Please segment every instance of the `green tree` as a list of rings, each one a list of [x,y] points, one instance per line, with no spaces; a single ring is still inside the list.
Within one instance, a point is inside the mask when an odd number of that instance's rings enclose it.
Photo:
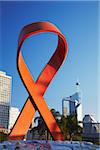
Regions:
[[[5,132],[0,132],[0,142],[7,140],[7,134],[3,133]]]
[[[67,121],[66,117],[62,115],[61,118],[60,122],[59,123],[59,127],[60,127],[63,134],[66,140],[68,137],[67,138],[68,134],[68,130],[67,125]]]
[[[47,128],[45,123],[42,117],[40,116],[39,116],[34,119],[35,124],[37,119],[38,123],[38,124],[36,128],[38,131],[39,136],[41,137],[46,134],[46,132]]]
[[[82,129],[78,124],[77,117],[77,115],[70,115],[66,117],[60,114],[60,112],[55,110],[56,109],[51,108],[53,109],[50,110],[54,117],[59,127],[60,127],[63,134],[65,138],[65,140],[82,140],[82,135],[81,137]],[[39,135],[41,136],[46,133],[45,131],[47,131],[47,135],[50,137],[50,133],[49,133],[46,125],[42,117],[40,116],[39,116],[34,119],[35,123],[37,119],[38,120],[38,124],[37,127]]]
[[[70,115],[66,117],[65,117],[62,115],[60,123],[60,127],[64,136],[66,140],[74,140],[72,139],[76,140],[80,139],[81,140],[82,139],[81,135],[82,131],[82,128],[78,125],[77,116],[75,115]]]
[[[39,116],[34,119],[35,124],[37,120],[38,123],[37,128],[37,129],[40,136],[45,135],[46,133],[46,138],[49,139],[51,139],[51,137],[46,125],[42,117],[41,116],[40,114]],[[61,115],[58,110],[57,112],[56,110],[52,108],[51,110],[50,110],[54,117],[57,123],[59,123],[59,122],[61,119]]]
[[[59,111],[57,111],[53,108],[50,110],[54,117],[57,123],[58,122],[59,122],[60,119],[61,121],[61,115]]]

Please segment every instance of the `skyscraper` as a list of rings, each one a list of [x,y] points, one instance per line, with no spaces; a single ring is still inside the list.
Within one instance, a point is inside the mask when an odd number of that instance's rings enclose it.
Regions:
[[[79,123],[80,126],[82,126],[82,124],[80,124],[82,121],[82,108],[81,99],[82,101],[81,97],[80,86],[79,88],[80,84],[79,82],[76,82],[77,89],[75,93],[72,95],[68,97],[65,97],[62,101],[62,114],[66,117],[68,115],[77,115],[77,119]],[[65,105],[68,104],[64,102],[68,102],[69,105]],[[67,107],[67,112],[66,110]]]
[[[9,128],[10,130],[13,126],[20,112],[18,108],[16,107],[10,107],[10,113],[9,117],[10,115],[9,120]]]
[[[0,128],[3,128],[8,129],[9,123],[9,113],[11,98],[11,87],[12,77],[5,74],[7,73],[0,71]]]
[[[79,101],[80,103],[81,96],[80,98],[80,94],[81,93],[77,92],[75,93],[69,97],[70,101],[69,99],[69,104],[70,114],[72,115],[76,113],[77,109],[80,104]]]

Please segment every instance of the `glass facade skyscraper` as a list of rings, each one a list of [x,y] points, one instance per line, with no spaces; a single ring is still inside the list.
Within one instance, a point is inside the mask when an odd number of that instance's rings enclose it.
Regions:
[[[0,71],[0,128],[3,128],[8,129],[9,123],[9,112],[11,100],[11,89],[12,77],[5,74],[7,73]]]
[[[76,113],[78,122],[82,122],[82,107],[81,100],[81,96],[80,92],[77,92],[72,95],[68,97],[65,97],[62,101],[62,114],[66,117],[69,115],[75,115]],[[79,123],[80,127],[81,126],[83,125]],[[68,102],[68,106],[67,103],[64,102]]]

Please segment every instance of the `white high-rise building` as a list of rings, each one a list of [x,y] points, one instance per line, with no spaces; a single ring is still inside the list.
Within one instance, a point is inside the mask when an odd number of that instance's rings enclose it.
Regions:
[[[0,128],[3,128],[8,129],[9,123],[9,112],[11,100],[11,89],[12,77],[5,74],[7,73],[0,71]]]
[[[77,108],[77,118],[79,122],[82,122],[83,118],[82,111],[82,104],[80,102],[80,104]]]
[[[15,122],[18,117],[20,112],[18,108],[16,107],[11,107],[10,110],[10,114],[9,125],[9,129],[11,129],[15,123]]]
[[[62,114],[66,117],[68,115],[72,115],[77,114],[77,119],[79,123],[80,126],[82,126],[82,117],[83,119],[82,112],[82,106],[81,101],[82,99],[80,89],[80,83],[78,82],[76,82],[77,90],[74,94],[68,97],[65,97],[62,101]],[[69,106],[66,105],[68,104],[64,102],[68,102],[69,104]],[[70,108],[68,110],[67,106],[68,107]],[[66,110],[67,107],[67,111]]]

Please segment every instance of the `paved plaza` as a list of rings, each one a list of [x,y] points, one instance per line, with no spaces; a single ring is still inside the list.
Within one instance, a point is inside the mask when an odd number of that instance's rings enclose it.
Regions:
[[[88,142],[84,142],[74,141],[70,142],[72,141],[39,141],[36,140],[32,141],[21,141],[7,142],[9,141],[1,143],[0,146],[0,150],[99,150],[100,148],[100,147],[97,146],[92,144],[93,143]]]

